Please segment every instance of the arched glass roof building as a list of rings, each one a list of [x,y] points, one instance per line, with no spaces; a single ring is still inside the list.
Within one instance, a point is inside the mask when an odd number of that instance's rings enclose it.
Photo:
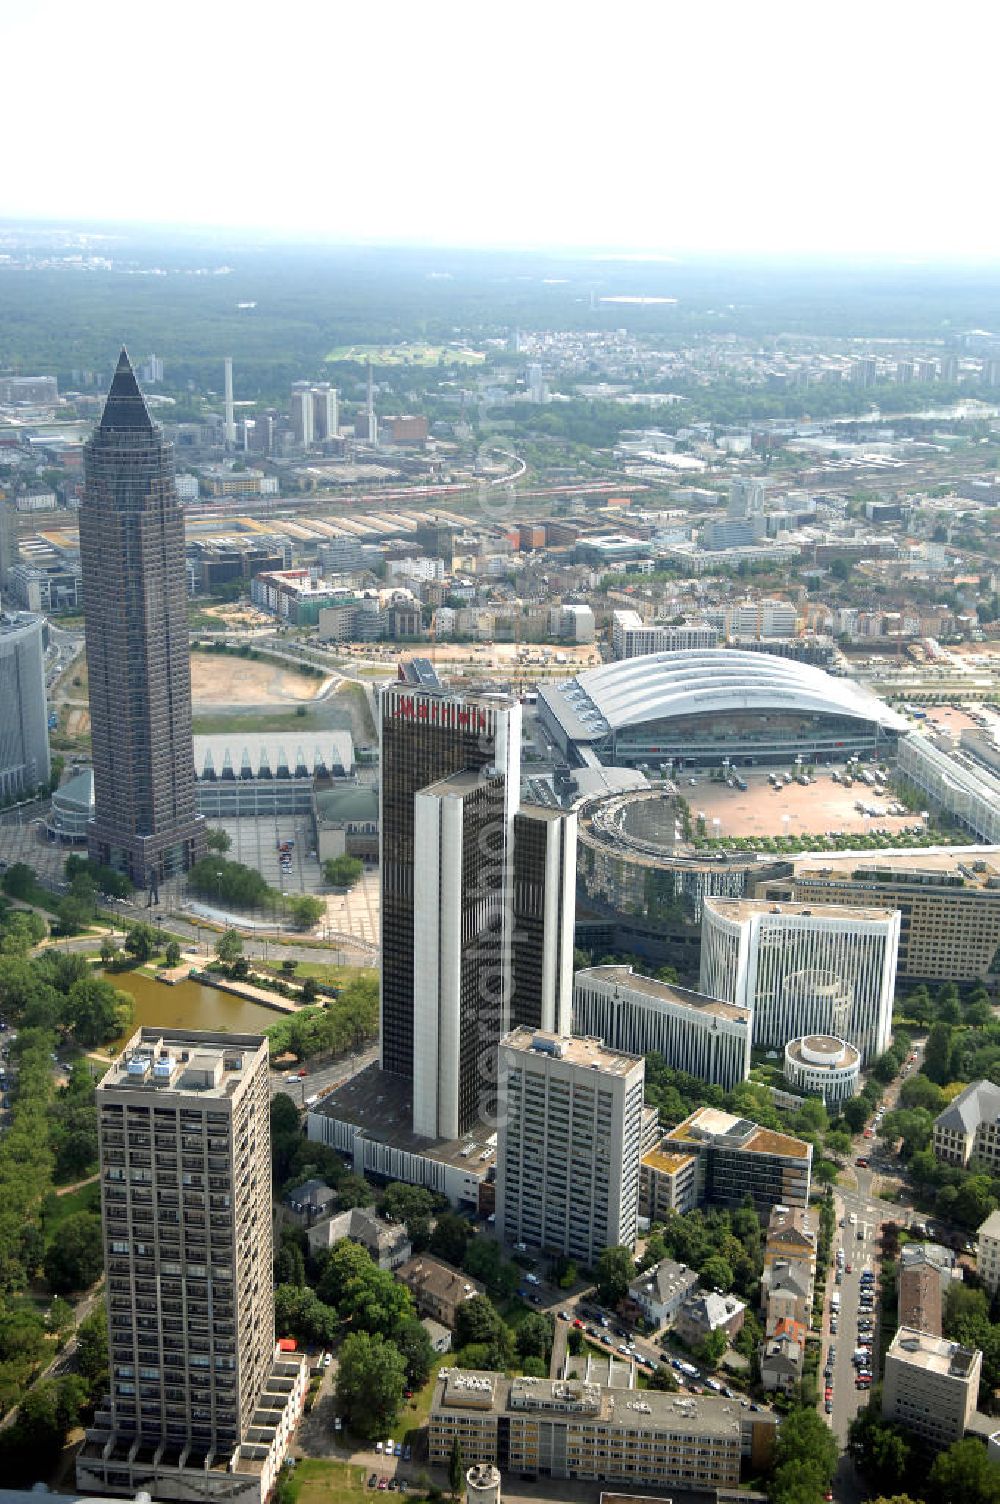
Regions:
[[[906,720],[853,681],[835,677],[813,666],[766,654],[721,648],[665,652],[610,663],[539,690],[538,713],[548,732],[572,762],[598,761],[617,766],[714,766],[726,759],[733,765],[787,764],[797,753],[810,762],[843,761],[852,754],[892,754]]]

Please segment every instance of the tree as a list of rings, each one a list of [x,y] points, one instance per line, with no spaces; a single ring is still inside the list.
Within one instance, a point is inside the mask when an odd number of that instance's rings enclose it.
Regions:
[[[281,963],[281,972],[284,979],[291,980],[294,976],[297,968],[298,962],[291,958],[284,958]]]
[[[384,1434],[394,1425],[401,1408],[406,1374],[404,1360],[394,1346],[383,1337],[355,1331],[346,1338],[341,1349],[336,1390],[338,1405],[346,1416],[351,1430],[365,1439]]]
[[[636,1273],[633,1253],[624,1244],[604,1249],[599,1257],[596,1272],[596,1282],[600,1299],[603,1304],[614,1309],[625,1299],[630,1284]]]
[[[679,1384],[673,1370],[665,1364],[660,1363],[648,1381],[648,1387],[655,1390],[666,1392],[676,1392],[679,1388]]]
[[[44,1265],[45,1276],[53,1291],[63,1294],[80,1291],[89,1288],[101,1274],[103,1266],[103,1245],[99,1218],[88,1212],[79,1212],[67,1217],[60,1225],[58,1238],[52,1243],[45,1254]]]
[[[946,1085],[950,1078],[950,1065],[952,1049],[952,1027],[944,1021],[937,1021],[931,1028],[925,1049],[922,1071],[931,1081],[941,1085]]]
[[[215,949],[218,959],[225,964],[230,965],[243,955],[243,938],[237,929],[227,928],[216,942]]]
[[[392,1339],[396,1348],[404,1360],[409,1388],[419,1388],[428,1380],[435,1358],[435,1350],[426,1329],[418,1318],[411,1317],[397,1326]]]
[[[1000,1499],[1000,1466],[991,1460],[981,1441],[972,1437],[954,1443],[945,1451],[938,1454],[930,1470],[928,1492],[928,1498],[932,1504],[953,1504],[956,1500],[964,1504],[997,1504]]]
[[[471,1235],[469,1223],[463,1218],[452,1212],[444,1212],[438,1217],[430,1238],[430,1251],[439,1257],[455,1265],[461,1265],[464,1260],[467,1245]]]
[[[113,939],[109,936],[105,936],[101,942],[99,954],[103,965],[107,967],[112,963],[117,952],[117,947]]]
[[[325,879],[332,887],[350,887],[359,879],[364,869],[362,861],[346,854],[326,860],[323,870]]]
[[[842,1115],[852,1133],[856,1134],[862,1131],[869,1116],[869,1107],[861,1097],[854,1097],[844,1102],[842,1109]]]
[[[460,1440],[456,1434],[453,1440],[448,1467],[449,1485],[453,1501],[457,1501],[462,1491],[464,1480],[464,1459]]]
[[[375,1201],[375,1196],[371,1186],[363,1177],[349,1172],[338,1184],[338,1209],[343,1210],[371,1205]]]
[[[774,1452],[775,1476],[782,1466],[806,1460],[815,1471],[818,1492],[833,1478],[838,1464],[839,1450],[836,1439],[815,1410],[807,1407],[801,1407],[791,1411],[784,1419],[778,1433]],[[780,1496],[772,1489],[772,1501]]]
[[[891,1487],[905,1476],[910,1463],[911,1449],[907,1435],[900,1428],[882,1420],[879,1405],[871,1404],[859,1412],[849,1426],[848,1449],[855,1464],[875,1488]]]
[[[460,1366],[471,1367],[477,1363],[486,1369],[504,1370],[512,1363],[514,1350],[510,1329],[487,1297],[478,1295],[462,1303],[456,1312],[454,1346],[466,1355],[460,1361]]]
[[[301,998],[304,1003],[312,1003],[318,995],[318,987],[315,979],[311,977],[307,977],[304,981],[301,988]]]
[[[335,1340],[339,1329],[337,1312],[318,1298],[315,1292],[307,1287],[281,1284],[276,1286],[274,1294],[276,1332],[281,1336],[291,1336],[305,1343],[314,1343],[321,1346],[331,1346]]]
[[[325,913],[325,905],[321,899],[309,894],[299,894],[288,900],[288,910],[293,926],[300,931],[305,931],[314,927]]]
[[[67,996],[65,1017],[80,1044],[90,1047],[105,1043],[123,1035],[134,1016],[134,1002],[130,994],[114,987],[108,980],[90,976],[74,982]]]
[[[175,940],[170,940],[165,948],[164,956],[165,964],[168,968],[175,968],[179,966],[181,962],[181,948],[179,943]]]
[[[103,1385],[107,1382],[108,1362],[107,1319],[103,1302],[100,1302],[80,1324],[77,1333],[77,1366],[88,1387],[92,1397],[100,1393]]]
[[[51,1303],[47,1316],[47,1323],[50,1330],[55,1333],[62,1334],[71,1330],[74,1323],[74,1313],[72,1305],[60,1296],[56,1296]]]
[[[732,1268],[721,1256],[714,1256],[709,1258],[703,1263],[699,1272],[699,1278],[702,1288],[710,1290],[718,1289],[723,1293],[727,1293],[733,1289],[734,1277]]]
[[[140,922],[131,926],[126,935],[124,946],[125,951],[134,957],[138,964],[145,964],[156,952],[158,945],[157,933],[153,926],[146,923]]]
[[[231,847],[231,839],[226,831],[218,827],[207,827],[205,833],[207,850],[225,854]]]
[[[533,1312],[524,1318],[516,1333],[516,1350],[522,1357],[535,1356],[547,1360],[551,1351],[554,1333],[554,1319],[549,1313]]]
[[[708,1367],[715,1368],[725,1354],[729,1345],[728,1336],[723,1328],[718,1328],[706,1334],[698,1346],[697,1353],[700,1360]]]

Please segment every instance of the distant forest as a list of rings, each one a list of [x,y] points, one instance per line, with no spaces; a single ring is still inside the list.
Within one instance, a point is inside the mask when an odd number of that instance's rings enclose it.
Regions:
[[[733,334],[757,340],[914,339],[946,343],[968,328],[1000,329],[1000,272],[969,269],[784,265],[727,265],[717,260],[633,261],[564,255],[380,248],[327,248],[227,242],[221,235],[174,237],[116,231],[112,242],[94,245],[96,254],[114,255],[115,271],[60,267],[26,270],[0,264],[0,368],[56,372],[67,382],[73,368],[109,372],[119,343],[126,341],[139,360],[153,350],[165,360],[170,390],[191,380],[198,389],[219,387],[223,354],[234,356],[238,398],[269,400],[296,379],[331,374],[348,387],[361,376],[360,367],[325,367],[324,356],[338,345],[406,340],[503,339],[510,329],[627,329],[666,350],[705,333]],[[672,304],[602,304],[601,298],[639,295],[677,298]]]

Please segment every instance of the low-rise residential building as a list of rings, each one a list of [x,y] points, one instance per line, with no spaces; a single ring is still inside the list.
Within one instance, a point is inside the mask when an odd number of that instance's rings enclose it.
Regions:
[[[977,1271],[982,1282],[993,1296],[1000,1287],[1000,1211],[993,1211],[978,1229],[978,1246]]]
[[[413,1257],[397,1268],[396,1276],[412,1293],[418,1312],[423,1316],[429,1316],[449,1328],[454,1328],[457,1310],[462,1303],[485,1293],[482,1285],[441,1260],[423,1254]]]
[[[803,1370],[807,1329],[806,1323],[781,1316],[773,1324],[762,1346],[760,1358],[761,1381],[765,1390],[787,1392],[791,1391],[801,1378]]]
[[[336,1214],[311,1226],[307,1234],[310,1250],[314,1255],[333,1246],[337,1242],[345,1238],[366,1248],[373,1259],[383,1269],[397,1269],[412,1257],[412,1245],[404,1224],[385,1221],[368,1208],[356,1207]]]
[[[629,1300],[652,1329],[656,1330],[668,1324],[676,1314],[688,1293],[697,1286],[698,1276],[692,1269],[669,1258],[665,1258],[636,1277],[629,1285]]]
[[[811,1320],[814,1280],[814,1270],[806,1260],[789,1260],[781,1259],[771,1264],[769,1270],[770,1278],[762,1293],[768,1325],[774,1324],[781,1320],[790,1320],[802,1323],[808,1327]]]
[[[696,1347],[715,1331],[723,1330],[731,1343],[742,1327],[745,1319],[746,1304],[735,1296],[699,1290],[688,1294],[679,1307],[674,1322],[674,1330],[681,1339],[691,1347]]]
[[[323,1181],[315,1178],[307,1181],[289,1191],[284,1198],[284,1204],[289,1217],[300,1226],[309,1227],[321,1218],[327,1216],[336,1198],[336,1192]]]
[[[1000,1087],[986,1079],[969,1084],[936,1118],[933,1127],[932,1145],[935,1156],[947,1163],[964,1167],[974,1158],[994,1171],[1000,1166]]]
[[[457,1437],[467,1464],[487,1463],[517,1475],[642,1484],[704,1492],[737,1487],[744,1457],[751,1467],[766,1466],[774,1442],[774,1417],[763,1412],[751,1413],[721,1398],[697,1398],[646,1390],[616,1390],[583,1380],[510,1379],[496,1373],[442,1369],[435,1387],[429,1418],[429,1460],[432,1465],[446,1466]]]
[[[943,1448],[962,1438],[976,1408],[983,1355],[940,1336],[900,1326],[886,1355],[883,1387],[882,1418],[903,1426],[936,1448]]]

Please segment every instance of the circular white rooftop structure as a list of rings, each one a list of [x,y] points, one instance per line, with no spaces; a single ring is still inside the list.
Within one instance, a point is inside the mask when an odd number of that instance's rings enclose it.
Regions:
[[[784,1075],[791,1089],[821,1095],[828,1104],[839,1104],[856,1094],[859,1085],[860,1053],[856,1046],[834,1035],[809,1034],[787,1042],[784,1054]]]

